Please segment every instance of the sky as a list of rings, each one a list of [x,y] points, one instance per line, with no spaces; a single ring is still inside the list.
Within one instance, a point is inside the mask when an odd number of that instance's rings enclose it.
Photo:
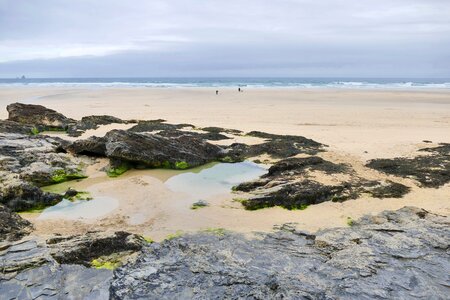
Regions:
[[[0,0],[0,78],[11,78],[23,75],[30,77],[389,77],[450,78],[450,0],[150,0],[88,0]]]

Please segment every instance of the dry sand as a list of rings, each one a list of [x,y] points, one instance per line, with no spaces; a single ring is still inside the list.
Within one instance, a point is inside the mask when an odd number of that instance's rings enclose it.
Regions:
[[[420,147],[434,145],[439,142],[450,142],[450,91],[406,91],[306,89],[249,89],[240,94],[235,89],[221,89],[217,97],[214,89],[200,88],[185,89],[179,88],[164,89],[146,88],[38,88],[34,87],[0,88],[0,118],[7,118],[5,106],[9,103],[18,101],[45,105],[73,118],[96,114],[107,114],[127,119],[165,119],[172,123],[189,123],[199,126],[218,126],[246,131],[259,130],[273,133],[302,135],[329,145],[329,150],[321,156],[333,161],[349,163],[362,175],[374,179],[387,177],[377,172],[366,169],[363,165],[366,159],[414,155]],[[97,168],[93,168],[90,179],[72,185],[89,191],[94,195],[107,195],[119,199],[120,207],[101,220],[67,221],[36,221],[36,215],[25,216],[35,222],[37,232],[44,234],[52,232],[69,233],[96,229],[109,230],[126,229],[159,239],[178,230],[187,231],[221,227],[241,232],[268,231],[276,224],[296,221],[302,229],[313,231],[322,228],[346,226],[348,216],[354,219],[368,213],[374,214],[387,209],[395,209],[408,205],[418,206],[445,215],[450,215],[450,184],[435,190],[418,188],[411,180],[395,178],[400,182],[412,187],[413,191],[401,199],[375,199],[364,196],[359,199],[338,203],[325,203],[309,207],[302,211],[290,211],[280,208],[273,208],[256,211],[245,211],[232,199],[236,195],[226,194],[210,198],[211,207],[194,210],[179,196],[167,189],[164,184],[165,176],[155,171],[133,171],[118,179],[109,179]],[[89,134],[103,134],[111,126]],[[431,140],[434,144],[426,144],[422,140]]]

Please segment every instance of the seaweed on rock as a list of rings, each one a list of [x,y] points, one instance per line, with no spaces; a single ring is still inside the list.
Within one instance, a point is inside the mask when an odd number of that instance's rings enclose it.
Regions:
[[[450,144],[441,144],[440,146],[432,148],[426,148],[419,150],[430,154],[426,155],[422,155],[411,158],[376,159],[371,160],[367,165],[367,167],[372,168],[381,172],[402,177],[416,179],[423,187],[432,187],[436,188],[450,182]]]

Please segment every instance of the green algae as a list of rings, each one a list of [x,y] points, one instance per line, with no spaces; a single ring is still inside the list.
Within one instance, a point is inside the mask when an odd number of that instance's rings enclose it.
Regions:
[[[154,240],[152,238],[144,236],[141,237],[146,241],[146,242],[150,244],[150,243],[154,243]]]
[[[107,175],[112,178],[117,177],[121,175],[130,169],[130,166],[127,164],[124,163],[116,167],[110,167],[107,171]]]
[[[66,171],[62,169],[60,169],[54,171],[51,177],[51,182],[54,184],[60,183],[71,180],[87,178],[87,176],[81,173],[66,173]]]
[[[38,128],[34,127],[31,129],[31,135],[38,135],[40,131],[39,130]]]
[[[355,225],[355,221],[350,217],[347,217],[347,221],[346,222],[348,226],[352,226]]]
[[[175,165],[175,169],[181,170],[188,169],[190,167],[188,163],[184,161],[179,161],[181,162],[176,162]]]
[[[171,234],[168,235],[168,236],[164,239],[168,241],[181,237],[183,234],[183,232],[180,230],[176,231],[175,233]]]
[[[204,229],[203,232],[211,234],[218,236],[224,236],[228,231],[226,229],[222,228],[206,228],[208,229]]]
[[[97,269],[104,269],[113,270],[117,268],[121,265],[121,262],[117,260],[107,260],[102,258],[98,258],[91,261],[91,266]]]

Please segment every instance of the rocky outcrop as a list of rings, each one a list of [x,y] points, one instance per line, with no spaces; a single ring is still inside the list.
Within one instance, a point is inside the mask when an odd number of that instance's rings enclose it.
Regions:
[[[119,118],[107,115],[94,115],[92,116],[88,116],[84,117],[79,121],[72,125],[68,128],[67,132],[69,136],[77,137],[83,134],[87,130],[97,129],[101,125],[106,125],[115,123],[120,124],[126,124],[130,121],[125,121]]]
[[[87,140],[75,142],[67,149],[76,154],[86,154],[103,155],[111,159],[112,165],[117,166],[125,164],[132,166],[143,167],[158,167],[178,169],[183,169],[201,165],[214,160],[221,155],[222,149],[203,140],[189,135],[181,135],[176,137],[168,138],[153,134],[142,133],[138,133],[122,130],[112,130],[106,134],[104,138],[98,138],[94,137]]]
[[[282,226],[280,231],[272,234],[262,235],[257,239],[248,239],[240,235],[228,233],[188,235],[158,244],[147,245],[136,263],[126,265],[116,271],[110,289],[113,299],[339,299],[445,299],[448,295],[450,260],[448,250],[450,242],[449,222],[448,218],[435,215],[418,208],[404,208],[395,212],[385,212],[375,216],[367,216],[347,228],[323,230],[314,235],[296,230],[290,226]]]
[[[75,121],[66,117],[60,113],[53,110],[40,105],[18,103],[14,103],[7,106],[7,110],[9,114],[8,120],[28,125],[32,125],[39,129],[39,131],[50,130],[66,130],[70,123],[74,123]]]
[[[51,239],[46,243],[36,238],[32,238],[14,243],[5,244],[0,247],[0,291],[1,299],[109,299],[109,288],[113,273],[111,269],[98,269],[90,267],[91,260],[106,254],[119,253],[132,253],[141,249],[143,243],[142,238],[128,233],[118,232],[113,234],[97,233],[90,233],[84,236],[56,237]]]
[[[145,242],[142,237],[126,232],[105,233],[97,232],[90,232],[86,234],[79,236],[53,237],[47,241],[52,257],[61,264],[79,264],[87,266],[91,266],[91,261],[101,256],[106,256],[123,252],[135,252],[140,250]]]
[[[106,156],[112,159],[129,162],[148,167],[168,167],[178,169],[182,169],[201,165],[216,159],[222,151],[220,147],[208,143],[202,140],[187,136],[181,136],[177,138],[166,138],[155,135],[135,133],[121,130],[112,130],[106,136]]]
[[[35,136],[20,134],[0,133],[0,203],[4,204],[15,211],[27,210],[34,208],[41,208],[47,205],[55,204],[61,200],[61,196],[42,192],[37,186],[42,186],[85,177],[82,171],[82,164],[91,161],[86,158],[77,158],[66,153],[60,152],[63,144],[59,139],[46,136]]]
[[[33,131],[34,127],[32,126],[19,123],[7,120],[0,120],[0,133],[11,133],[29,135],[34,134]]]
[[[0,248],[0,295],[6,299],[181,299],[398,299],[445,299],[448,294],[450,261],[448,250],[450,244],[449,219],[417,208],[406,207],[397,211],[387,211],[375,216],[367,216],[352,222],[352,226],[325,230],[312,234],[298,230],[291,224],[280,225],[277,232],[260,235],[253,239],[222,230],[211,230],[207,232],[186,235],[158,243],[146,244],[141,238],[125,233],[104,234],[100,233],[91,233],[84,236],[54,237],[46,242],[32,237],[22,241],[3,244]],[[108,253],[136,252],[140,253],[137,260],[133,260],[114,271],[87,267],[92,259]]]
[[[150,133],[148,132],[163,131],[171,131],[181,129],[187,127],[193,128],[194,126],[190,124],[170,124],[165,122],[167,121],[160,119],[158,120],[144,120],[138,121],[138,124],[130,128],[129,131],[134,132],[140,133],[145,132]]]
[[[277,135],[257,131],[253,131],[246,134],[250,136],[266,139],[267,141],[260,144],[248,145],[241,143],[235,143],[225,148],[226,156],[225,154],[221,161],[232,162],[242,161],[250,157],[255,157],[261,155],[266,154],[276,159],[283,159],[300,154],[314,155],[323,151],[326,146],[313,140],[301,136],[283,135]]]
[[[17,240],[30,233],[32,227],[31,223],[25,220],[15,213],[3,205],[0,204],[0,242],[5,241],[13,241]]]
[[[106,145],[107,141],[105,137],[98,137],[94,136],[86,139],[78,140],[74,141],[73,143],[68,145],[64,148],[69,152],[77,155],[100,156],[106,156]]]
[[[438,187],[450,182],[450,144],[441,144],[440,146],[432,148],[426,148],[419,150],[428,154],[410,158],[378,159],[371,160],[367,165],[369,167],[385,173],[402,177],[416,179],[423,187]]]
[[[7,179],[3,182],[0,182],[0,202],[12,210],[17,212],[35,209],[40,209],[57,204],[64,198],[58,194],[44,192],[38,187],[25,181],[12,178],[14,179]]]
[[[336,164],[316,156],[311,157],[291,158],[279,161],[270,167],[267,174],[263,175],[260,179],[250,182],[246,182],[239,185],[234,188],[235,191],[249,192],[255,195],[249,198],[240,201],[246,209],[253,210],[267,207],[280,206],[289,209],[304,209],[309,205],[330,201],[338,202],[356,198],[363,193],[367,193],[377,198],[386,198],[391,197],[398,198],[409,192],[410,188],[401,184],[390,181],[381,181],[367,180],[359,177],[350,166],[340,164]],[[324,176],[331,175],[329,179],[333,179],[332,174],[344,174],[351,178],[347,181],[340,181],[333,184],[325,184],[310,178],[315,172],[320,172]]]

